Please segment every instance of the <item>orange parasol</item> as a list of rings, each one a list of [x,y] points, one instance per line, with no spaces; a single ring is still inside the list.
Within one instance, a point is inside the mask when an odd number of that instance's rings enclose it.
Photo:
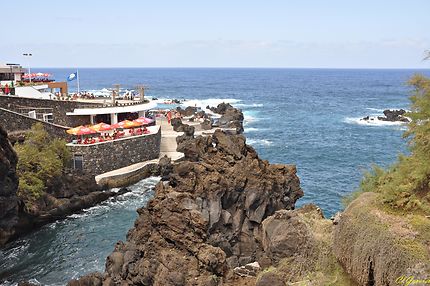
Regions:
[[[118,123],[111,125],[112,128],[121,128],[125,129],[137,127],[142,125],[142,123],[137,122],[133,121],[125,120]]]
[[[77,127],[73,128],[72,128],[66,131],[68,134],[75,135],[83,135],[94,134],[98,132],[90,127],[80,126]]]
[[[111,130],[113,129],[111,125],[101,122],[102,123],[99,123],[95,125],[94,125],[90,127],[98,132]]]

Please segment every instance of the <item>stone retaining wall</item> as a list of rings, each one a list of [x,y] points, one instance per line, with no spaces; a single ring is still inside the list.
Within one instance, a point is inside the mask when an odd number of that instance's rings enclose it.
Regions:
[[[50,136],[57,138],[66,138],[67,136],[65,131],[69,128],[62,126],[58,125],[49,123],[41,120],[31,118],[9,110],[0,107],[0,125],[2,125],[8,133],[18,132],[30,130],[33,125],[37,123],[41,123]]]
[[[0,96],[0,107],[12,111],[19,112],[19,107],[27,107],[47,109],[52,109],[53,117],[53,123],[60,125],[73,127],[74,126],[84,125],[89,123],[89,116],[80,117],[82,116],[66,116],[66,112],[71,112],[77,108],[82,108],[90,106],[100,106],[100,104],[94,103],[86,103],[74,101],[48,100],[50,99],[38,99],[28,98],[13,96]]]
[[[83,161],[83,171],[88,174],[97,175],[124,167],[137,163],[158,158],[160,153],[161,131],[159,127],[157,133],[138,136],[88,145],[67,144],[73,155],[82,155]]]

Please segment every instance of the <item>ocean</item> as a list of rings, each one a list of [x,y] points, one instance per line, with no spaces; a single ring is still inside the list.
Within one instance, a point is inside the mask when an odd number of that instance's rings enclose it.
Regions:
[[[401,124],[381,121],[365,122],[359,118],[382,115],[384,109],[408,109],[410,91],[406,81],[414,74],[420,73],[430,76],[430,70],[284,69],[264,69],[142,68],[90,69],[79,69],[80,89],[94,92],[119,83],[122,89],[134,89],[139,84],[147,85],[146,96],[150,98],[167,99],[185,99],[187,105],[206,107],[207,105],[214,106],[224,101],[242,109],[245,116],[245,133],[248,143],[256,149],[260,157],[274,163],[295,164],[305,195],[297,204],[315,203],[321,207],[328,218],[343,208],[341,198],[356,189],[364,172],[374,164],[386,166],[394,162],[400,153],[407,153],[407,141],[401,137],[407,126]],[[47,285],[63,285],[69,280],[89,272],[104,270],[105,257],[111,253],[116,242],[123,239],[137,216],[136,209],[145,205],[153,194],[152,190],[158,179],[151,177],[131,187],[133,192],[109,201],[63,220],[49,225],[10,244],[0,252],[0,279],[6,286],[25,279],[33,279]],[[34,72],[52,73],[57,81],[64,81],[74,69],[32,68]],[[69,83],[69,92],[77,91],[76,81]]]

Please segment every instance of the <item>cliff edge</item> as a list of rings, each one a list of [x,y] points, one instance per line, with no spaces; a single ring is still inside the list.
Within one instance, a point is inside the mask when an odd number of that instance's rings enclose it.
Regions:
[[[188,145],[184,152],[186,160],[173,165],[173,170],[167,180],[159,183],[156,187],[155,196],[146,207],[138,210],[139,216],[135,223],[134,228],[129,231],[126,242],[117,243],[114,252],[108,257],[104,276],[94,274],[84,277],[79,281],[72,281],[69,285],[82,285],[91,281],[91,286],[102,282],[106,285],[219,285],[234,278],[233,269],[255,261],[262,265],[270,265],[272,257],[264,249],[261,228],[264,219],[282,209],[294,209],[294,202],[303,195],[294,166],[270,164],[266,161],[260,159],[254,149],[246,144],[243,135],[228,135],[218,129],[212,136],[195,138],[187,141]]]
[[[8,139],[6,131],[0,125],[0,245],[4,244],[7,241],[15,234],[15,226],[18,222],[18,199],[17,195],[18,185],[18,178],[16,172],[16,167],[18,160],[17,156]]]

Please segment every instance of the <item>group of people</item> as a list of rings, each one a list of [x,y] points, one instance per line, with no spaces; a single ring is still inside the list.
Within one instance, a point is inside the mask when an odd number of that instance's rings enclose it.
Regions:
[[[75,100],[79,99],[77,98],[88,99],[94,99],[96,98],[94,94],[93,93],[85,92],[78,92],[80,93],[75,93],[72,95],[72,99]]]
[[[128,130],[128,132],[115,130],[112,134],[108,133],[101,134],[95,137],[89,137],[81,138],[80,135],[76,141],[76,144],[92,144],[109,141],[131,136],[136,136],[146,134],[150,134],[150,131],[145,127],[141,128],[132,128]]]
[[[171,119],[176,118],[182,119],[183,117],[180,112],[179,112],[175,110],[169,110],[166,115],[165,115],[167,119],[169,124],[171,123]]]

